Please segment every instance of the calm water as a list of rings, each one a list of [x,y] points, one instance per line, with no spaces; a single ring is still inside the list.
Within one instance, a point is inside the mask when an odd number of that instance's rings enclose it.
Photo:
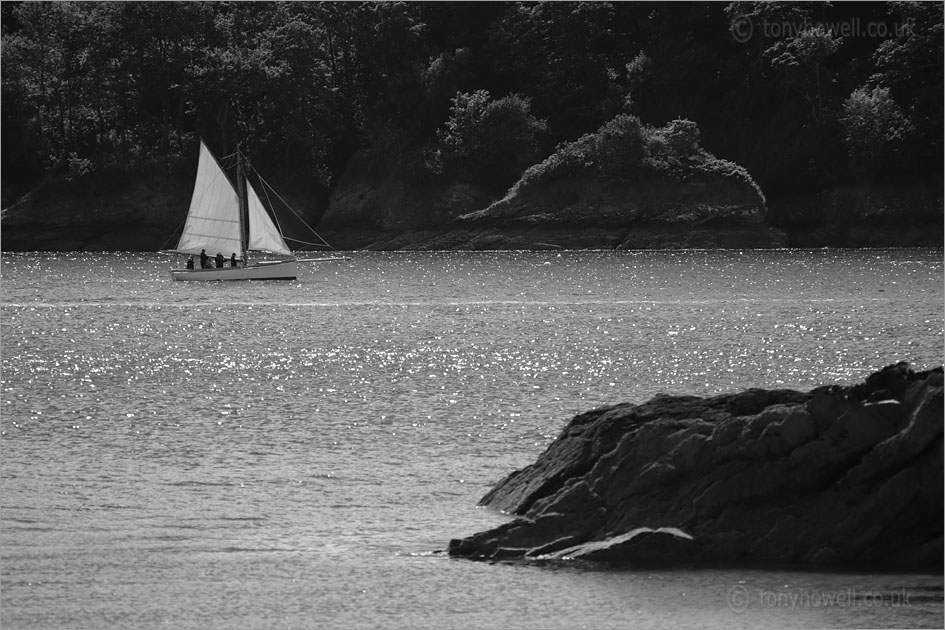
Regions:
[[[898,359],[926,369],[943,361],[943,250],[488,253],[355,253],[353,261],[304,266],[299,281],[288,283],[173,283],[168,260],[133,254],[2,255],[2,458],[0,462],[0,624],[4,628],[395,628],[870,627],[942,627],[943,576],[746,570],[614,571],[576,565],[505,565],[453,560],[439,553],[451,539],[497,525],[506,517],[475,504],[499,478],[533,461],[574,414],[617,401],[642,402],[656,393],[716,394],[751,386],[808,388],[828,382],[851,383]]]

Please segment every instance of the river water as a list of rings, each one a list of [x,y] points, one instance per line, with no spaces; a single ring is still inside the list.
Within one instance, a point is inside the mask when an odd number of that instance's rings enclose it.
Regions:
[[[941,249],[744,251],[352,253],[352,261],[303,264],[298,282],[174,283],[169,260],[133,253],[2,254],[2,399],[0,403],[0,625],[5,628],[327,628],[942,627],[942,575],[756,570],[615,571],[575,564],[488,564],[445,557],[448,541],[503,523],[507,517],[475,504],[502,476],[533,461],[574,415],[604,404],[645,401],[658,392],[709,395],[752,387],[809,388],[826,383],[854,383],[889,363],[904,359],[924,370],[943,361],[943,253]]]

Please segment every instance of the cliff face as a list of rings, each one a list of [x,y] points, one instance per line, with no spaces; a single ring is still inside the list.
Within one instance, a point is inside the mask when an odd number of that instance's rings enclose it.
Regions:
[[[319,232],[340,249],[396,249],[416,247],[429,238],[450,233],[449,224],[459,215],[483,207],[493,200],[495,193],[471,182],[438,180],[413,176],[403,164],[396,163],[396,156],[361,150],[353,156],[331,197],[329,206],[321,220]],[[444,244],[441,249],[452,249]]]
[[[450,542],[449,554],[475,559],[528,558],[555,559],[569,558],[633,563],[793,563],[813,565],[870,565],[941,568],[943,548],[943,368],[917,374],[902,362],[871,375],[865,383],[852,387],[826,386],[809,392],[753,390],[710,398],[661,396],[641,405],[622,404],[577,415],[533,465],[511,474],[484,497],[481,503],[520,516],[490,531]]]
[[[149,174],[118,174],[93,176],[74,181],[47,182],[4,211],[2,227],[3,250],[8,251],[154,251],[177,243],[168,241],[181,226],[186,215],[193,184],[193,175]]]
[[[527,243],[557,247],[579,247],[615,249],[685,248],[764,248],[785,246],[786,234],[764,223],[764,199],[755,193],[739,189],[724,180],[698,181],[599,179],[583,175],[520,189],[514,189],[505,197],[482,210],[459,217],[457,225],[476,233],[480,242],[501,241],[501,235]]]
[[[672,125],[658,129],[613,126],[559,149],[544,161],[528,169],[509,190],[499,190],[467,178],[433,177],[404,152],[360,152],[351,160],[335,190],[317,231],[338,249],[419,250],[719,248],[942,246],[942,191],[929,187],[878,189],[867,186],[839,188],[803,198],[777,200],[770,205],[743,168],[710,155]],[[9,251],[49,250],[56,251],[154,251],[174,244],[168,241],[183,222],[193,184],[193,171],[185,168],[174,172],[149,172],[93,175],[74,181],[47,182],[2,212],[2,249]],[[301,207],[320,208],[319,201],[303,195]]]
[[[943,242],[943,201],[941,188],[930,184],[894,188],[868,185],[852,186],[840,186],[812,195],[796,198],[781,199],[771,204],[771,221],[788,233],[788,244],[793,247],[909,247],[918,246],[941,247]]]

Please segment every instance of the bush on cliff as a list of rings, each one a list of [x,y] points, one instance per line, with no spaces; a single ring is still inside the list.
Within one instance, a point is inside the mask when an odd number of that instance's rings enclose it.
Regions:
[[[512,188],[507,197],[514,196],[534,187],[557,180],[584,177],[596,179],[618,179],[630,181],[668,180],[682,182],[702,182],[723,178],[742,190],[755,193],[763,203],[764,197],[762,191],[744,168],[732,162],[715,157],[700,146],[698,125],[691,120],[674,120],[659,128],[643,125],[637,116],[621,114],[602,126],[598,131],[584,135],[575,141],[560,145],[556,151],[542,162],[529,168]]]

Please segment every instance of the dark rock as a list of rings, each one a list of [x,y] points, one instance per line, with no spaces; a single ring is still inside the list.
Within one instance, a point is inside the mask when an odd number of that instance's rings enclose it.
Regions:
[[[495,529],[450,542],[450,555],[481,559],[568,558],[636,564],[711,563],[795,563],[803,565],[862,565],[907,568],[941,568],[943,548],[943,368],[917,373],[901,362],[873,374],[861,385],[820,387],[810,392],[754,389],[710,398],[659,396],[641,405],[620,404],[577,415],[534,464],[509,475],[486,495],[481,503],[519,516]]]

